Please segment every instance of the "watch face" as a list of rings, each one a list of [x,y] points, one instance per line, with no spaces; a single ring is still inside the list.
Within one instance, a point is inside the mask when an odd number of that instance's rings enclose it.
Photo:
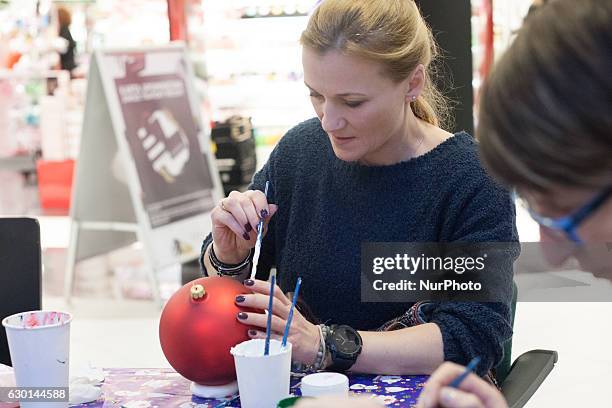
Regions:
[[[336,349],[339,353],[347,355],[351,355],[356,353],[360,350],[361,346],[361,342],[356,333],[352,329],[345,327],[339,326],[334,332],[332,338]]]

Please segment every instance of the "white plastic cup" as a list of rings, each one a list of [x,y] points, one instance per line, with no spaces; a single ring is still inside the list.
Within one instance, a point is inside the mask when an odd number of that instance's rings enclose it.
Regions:
[[[30,311],[13,315],[3,319],[2,324],[5,328],[12,362],[15,375],[15,380],[17,388],[32,387],[46,389],[53,387],[65,387],[67,392],[69,385],[69,364],[70,324],[72,317],[69,313],[46,311]],[[20,402],[21,408],[68,408],[67,397],[65,402]]]
[[[286,347],[282,348],[280,340],[270,340],[269,356],[264,356],[265,339],[253,339],[241,343],[229,350],[234,357],[241,405],[244,408],[275,408],[278,402],[290,395],[291,343],[287,343]]]

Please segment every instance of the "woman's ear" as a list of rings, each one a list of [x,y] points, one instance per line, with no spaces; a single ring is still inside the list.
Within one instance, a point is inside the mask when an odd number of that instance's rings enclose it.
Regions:
[[[421,94],[423,90],[425,83],[426,76],[424,64],[418,64],[406,80],[406,100],[409,102],[414,102]]]

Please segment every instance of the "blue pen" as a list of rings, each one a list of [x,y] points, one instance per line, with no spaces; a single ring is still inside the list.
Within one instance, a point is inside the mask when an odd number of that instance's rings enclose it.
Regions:
[[[454,388],[458,388],[462,381],[476,368],[480,361],[480,357],[476,356],[478,357],[473,358],[466,367],[463,373],[462,373],[455,378],[449,385],[449,386]]]

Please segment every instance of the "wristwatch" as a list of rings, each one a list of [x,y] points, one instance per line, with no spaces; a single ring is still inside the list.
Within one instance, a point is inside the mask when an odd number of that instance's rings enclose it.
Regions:
[[[362,350],[362,338],[356,330],[346,325],[332,325],[329,332],[326,337],[325,341],[327,349],[330,354],[332,362],[331,366],[326,370],[342,372],[346,371],[353,366]]]

